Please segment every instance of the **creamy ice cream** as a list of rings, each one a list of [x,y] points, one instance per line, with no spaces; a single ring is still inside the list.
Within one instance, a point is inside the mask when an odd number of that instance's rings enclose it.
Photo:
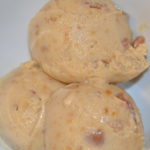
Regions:
[[[148,63],[145,58],[147,54],[147,48],[143,37],[137,37],[134,41],[132,38],[132,33],[128,23],[128,15],[115,7],[114,3],[110,0],[54,0],[47,3],[37,14],[31,21],[29,29],[29,40],[32,57],[38,61],[46,73],[56,79],[67,83],[78,82],[91,78],[99,78],[107,81],[108,82],[125,82],[137,76],[148,67]]]
[[[32,58],[37,61],[31,61],[24,64],[4,78],[0,80],[0,136],[5,143],[14,150],[108,150],[142,150],[143,146],[143,127],[138,109],[130,96],[121,88],[111,85],[113,83],[125,82],[134,78],[143,72],[147,68],[149,64],[146,59],[147,53],[147,48],[144,37],[140,36],[133,39],[131,30],[128,23],[128,15],[124,12],[116,8],[114,3],[110,0],[52,0],[43,7],[32,20],[29,27],[29,41]],[[72,84],[66,86],[58,81]]]
[[[46,113],[45,132],[46,150],[110,150],[141,150],[143,147],[143,128],[139,112],[135,104],[132,99],[124,90],[112,85],[102,84],[80,83],[82,84],[72,84],[63,88],[61,88],[52,95],[50,101],[46,106]]]
[[[45,105],[47,98],[57,89],[64,85],[58,82],[44,74],[39,66],[35,62],[31,61],[24,64],[4,78],[0,80],[0,137],[5,141],[8,146],[14,150],[44,150],[44,141],[43,136],[44,124],[43,126],[44,121]]]

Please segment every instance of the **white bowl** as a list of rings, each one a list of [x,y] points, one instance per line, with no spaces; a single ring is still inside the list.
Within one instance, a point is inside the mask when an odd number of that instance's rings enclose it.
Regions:
[[[15,68],[21,63],[26,61],[30,59],[28,49],[27,40],[28,28],[28,24],[30,20],[40,8],[44,5],[47,0],[0,0],[0,16],[1,20],[0,21],[0,76],[4,75],[14,68]],[[137,81],[131,82],[125,85],[126,89],[135,100],[141,112],[144,124],[145,130],[145,137],[147,150],[150,149],[150,93],[150,69]],[[135,34],[141,34],[145,36],[148,44],[150,48],[150,1],[146,0],[115,0],[119,7],[129,13],[131,20],[130,22]],[[0,150],[4,150],[4,148],[0,148]],[[149,53],[150,55],[150,50]]]

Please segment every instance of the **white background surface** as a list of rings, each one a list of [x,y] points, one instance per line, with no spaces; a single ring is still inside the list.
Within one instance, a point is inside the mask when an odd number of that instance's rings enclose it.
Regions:
[[[43,5],[47,0],[0,0],[0,76],[4,75],[11,70],[16,67],[21,63],[30,59],[29,55],[27,38],[28,28],[28,24],[30,20],[35,14]],[[150,46],[150,0],[115,0],[120,7],[130,14],[131,18],[131,23],[132,27],[136,34],[142,34],[146,37],[148,45]],[[143,75],[139,80],[134,83],[130,83],[125,85],[127,90],[130,94],[135,100],[141,112],[145,128],[145,135],[147,143],[150,143],[150,87],[150,70]],[[146,24],[146,29],[142,31],[139,30],[139,26],[142,24]],[[150,147],[150,144],[147,146]]]

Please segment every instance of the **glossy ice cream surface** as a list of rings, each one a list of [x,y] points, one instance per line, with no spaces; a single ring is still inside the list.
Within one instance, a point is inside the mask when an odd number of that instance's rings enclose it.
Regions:
[[[1,79],[0,84],[0,135],[2,139],[8,146],[14,150],[44,150],[44,144],[43,133],[44,127],[45,105],[48,97],[58,88],[64,85],[58,82],[44,74],[38,64],[33,61],[24,64],[9,74],[5,77]]]
[[[60,89],[53,94],[51,98],[52,98],[46,106],[46,119],[45,126],[46,124],[45,132],[46,150],[88,150],[126,150],[141,150],[143,147],[143,128],[139,112],[135,104],[132,99],[124,90],[112,85],[103,84],[103,85],[84,83],[79,84],[72,84]]]

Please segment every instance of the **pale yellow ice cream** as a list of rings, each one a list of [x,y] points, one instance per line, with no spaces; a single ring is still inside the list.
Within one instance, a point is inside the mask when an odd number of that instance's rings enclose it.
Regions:
[[[46,106],[45,135],[46,146],[45,150],[142,150],[143,146],[143,128],[139,112],[135,104],[132,99],[124,90],[112,85],[102,84],[80,83],[82,84],[72,84],[60,89],[53,94],[50,100]]]
[[[128,24],[128,15],[115,7],[114,3],[110,0],[55,0],[48,2],[32,20],[29,27],[29,41],[32,57],[38,61],[46,73],[58,80],[69,83],[74,82],[79,82],[91,78],[97,78],[105,80],[108,82],[125,82],[137,76],[148,67],[148,62],[146,61],[147,49],[143,38],[139,37],[132,41],[132,33]]]
[[[44,127],[43,122],[44,124],[45,105],[47,98],[50,97],[53,92],[64,85],[58,82],[44,74],[39,66],[35,62],[31,61],[24,64],[1,80],[0,83],[0,136],[8,146],[14,150],[45,150],[43,137],[44,133]]]

